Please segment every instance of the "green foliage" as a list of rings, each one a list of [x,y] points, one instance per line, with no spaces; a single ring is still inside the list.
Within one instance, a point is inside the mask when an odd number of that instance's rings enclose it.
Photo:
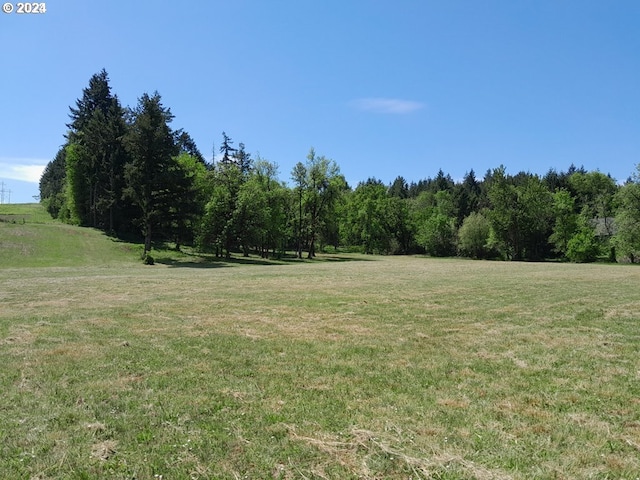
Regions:
[[[571,262],[582,263],[594,262],[597,258],[601,251],[600,243],[596,237],[594,229],[583,220],[579,226],[577,233],[568,241],[566,255]]]
[[[252,174],[257,187],[265,197],[266,204],[262,213],[261,230],[259,234],[259,240],[256,244],[259,248],[262,257],[267,257],[270,249],[275,255],[283,255],[287,232],[289,197],[289,190],[277,180],[278,168],[276,164],[258,157],[254,163]]]
[[[613,198],[617,190],[617,187],[614,180],[609,176],[597,171],[592,172],[577,172],[571,175],[568,180],[570,188],[575,192],[577,210],[581,212],[585,217],[591,219],[613,217]],[[608,231],[606,235],[612,235],[613,231]]]
[[[456,226],[455,209],[453,201],[453,193],[449,190],[439,190],[435,192],[429,191],[422,192],[412,204],[412,217],[416,243],[425,250],[427,254],[434,256],[447,256],[454,255],[456,250]]]
[[[206,169],[207,164],[205,159],[199,150],[195,142],[188,133],[181,129],[174,132],[175,142],[180,154],[186,154],[190,157],[195,159],[199,163],[203,165]]]
[[[367,188],[371,190],[372,198],[366,201],[372,204],[365,208],[377,220],[372,224],[367,224],[362,214],[362,206],[358,206],[359,200],[353,199],[353,205],[349,204],[345,205],[342,228],[345,233],[341,239],[354,246],[360,244],[367,253],[406,254],[413,250],[415,246],[413,223],[411,217],[411,203],[407,181],[399,175],[387,190],[379,180],[371,179],[358,185],[356,192],[360,189]],[[372,232],[367,232],[370,228]],[[360,230],[360,235],[356,232]]]
[[[458,251],[460,255],[475,258],[486,258],[489,252],[488,244],[491,227],[489,220],[481,213],[477,212],[472,212],[469,216],[465,218],[458,232]]]
[[[389,196],[404,199],[408,198],[409,192],[408,185],[406,181],[403,176],[398,176],[394,181],[389,188],[388,193]]]
[[[237,228],[238,237],[244,256],[248,256],[250,247],[256,245],[260,245],[267,234],[269,226],[270,214],[268,206],[268,197],[267,192],[260,178],[256,175],[251,175],[239,188],[236,207],[233,212],[233,220]]]
[[[79,144],[69,144],[66,148],[66,175],[65,202],[70,214],[69,219],[70,223],[84,225],[89,217],[90,206],[89,199],[90,186],[86,181],[88,174],[86,165],[83,161],[85,147]]]
[[[629,182],[620,189],[616,196],[616,202],[619,204],[615,218],[615,226],[616,232],[612,240],[614,247],[619,258],[634,263],[640,260],[640,164],[638,170],[633,182]]]
[[[338,199],[346,189],[346,182],[335,162],[322,156],[317,156],[313,147],[308,153],[306,165],[299,162],[292,170],[291,177],[295,184],[293,195],[297,214],[294,219],[294,228],[297,239],[297,254],[300,259],[305,244],[308,252],[308,258],[313,258],[316,254],[317,243],[334,243],[332,237],[337,232],[338,224],[334,219],[338,209]]]
[[[354,192],[347,197],[343,222],[341,228],[341,234],[348,245],[362,245],[364,253],[370,254],[377,253],[389,253],[391,248],[391,241],[393,237],[391,226],[388,222],[388,208],[392,198],[387,196],[387,188],[380,182],[372,180],[357,186]]]
[[[474,212],[478,212],[481,195],[480,183],[476,179],[473,169],[465,175],[463,182],[455,185],[453,192],[454,209],[456,214],[456,225],[460,226],[465,218]]]
[[[255,164],[249,153],[246,152],[244,144],[240,143],[238,148],[232,147],[232,139],[223,132],[223,141],[220,150],[222,158],[209,174],[209,185],[208,198],[200,226],[198,238],[198,246],[205,251],[214,251],[218,255],[223,253],[229,258],[233,249],[241,249],[244,256],[249,256],[249,250],[253,247],[260,250],[262,255],[266,256],[269,249],[275,250],[282,243],[284,198],[281,191],[281,186],[275,178],[277,166],[259,158]]]
[[[488,214],[494,236],[494,244],[500,248],[504,257],[515,260],[544,258],[546,251],[549,234],[549,225],[552,215],[553,199],[549,190],[536,175],[524,174],[519,177],[506,177],[504,166],[493,171],[492,181],[488,195],[491,203],[491,209]]]
[[[215,183],[215,187],[212,190],[209,200],[205,206],[204,213],[201,223],[198,239],[198,244],[199,248],[206,252],[214,252],[219,253],[223,247],[228,246],[227,253],[230,256],[230,240],[233,236],[230,221],[232,217],[233,210],[230,206],[232,201],[231,192],[221,184]]]
[[[201,224],[200,243],[205,250],[209,251],[214,250],[219,254],[224,250],[226,257],[231,256],[231,251],[238,246],[238,235],[242,226],[238,222],[242,221],[241,215],[236,212],[238,205],[238,196],[245,178],[237,164],[220,162],[211,174],[211,190],[208,201],[205,207],[205,215]]]
[[[184,242],[189,243],[193,241],[194,232],[202,217],[206,200],[208,183],[206,166],[196,157],[183,151],[169,163],[168,175],[171,192],[167,210],[160,222],[161,229],[165,236],[171,238],[175,241],[177,250]]]
[[[307,176],[307,170],[305,166],[302,162],[297,162],[291,173],[291,178],[294,183],[294,189],[291,195],[295,197],[295,209],[296,215],[293,221],[294,225],[297,247],[296,249],[298,258],[302,258],[303,239],[305,224],[304,208],[303,198],[304,200]]]
[[[578,228],[577,219],[580,213],[587,224],[595,226],[596,242],[617,248],[620,258],[635,260],[639,254],[631,186],[615,197],[618,188],[611,176],[572,167],[566,172],[550,171],[542,178],[524,171],[508,176],[504,167],[487,171],[481,182],[472,170],[458,183],[440,168],[435,177],[409,183],[400,175],[387,187],[373,178],[350,190],[336,163],[310,150],[305,163],[299,162],[291,172],[292,188],[277,180],[277,166],[258,158],[255,162],[243,143],[236,145],[224,131],[220,148],[221,158],[217,164],[207,164],[192,138],[184,130],[171,130],[172,113],[160,103],[160,96],[144,94],[134,109],[125,112],[110,88],[108,74],[103,70],[92,77],[71,112],[67,143],[45,169],[40,185],[42,203],[52,216],[70,223],[95,227],[121,236],[141,232],[148,252],[152,238],[175,242],[176,248],[196,244],[203,250],[228,256],[240,250],[247,256],[252,249],[264,256],[295,248],[300,259],[305,249],[310,259],[327,247],[359,249],[368,253],[408,253],[425,251],[433,256],[461,255],[484,257],[498,253],[502,258],[518,260],[568,256],[570,240],[574,239],[570,258],[588,258],[591,236]],[[614,232],[614,214],[619,228],[615,238],[609,242]]]
[[[426,221],[419,225],[416,234],[416,242],[425,249],[426,253],[433,256],[450,256],[455,254],[455,244],[456,238],[455,219],[438,212],[436,212],[429,217]]]
[[[563,256],[567,255],[568,245],[570,240],[574,235],[578,227],[578,216],[575,212],[575,200],[567,190],[561,189],[553,193],[553,211],[555,218],[555,222],[552,234],[549,239],[555,246],[554,250]]]
[[[66,164],[66,150],[63,146],[57,153],[54,159],[47,164],[39,182],[40,200],[53,219],[58,217],[65,203]]]
[[[178,153],[169,124],[173,118],[170,110],[162,105],[160,95],[156,92],[152,97],[145,93],[139,100],[137,106],[131,113],[132,119],[124,142],[132,160],[125,166],[126,195],[139,210],[138,222],[145,240],[145,253],[151,249],[152,231],[163,223],[170,216],[173,206],[181,201],[181,196],[188,187],[189,179],[174,157]],[[176,183],[181,187],[176,189]]]
[[[82,98],[76,102],[77,108],[71,108],[71,122],[68,136],[66,177],[69,184],[67,200],[72,219],[83,225],[97,227],[110,232],[115,230],[120,219],[116,216],[122,211],[123,175],[126,155],[122,141],[126,131],[124,112],[116,96],[111,96],[107,72],[103,70],[90,78],[89,87],[84,89]]]

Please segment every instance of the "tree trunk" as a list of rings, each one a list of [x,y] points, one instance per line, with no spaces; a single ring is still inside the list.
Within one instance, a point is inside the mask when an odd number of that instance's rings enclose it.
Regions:
[[[151,226],[149,222],[147,222],[145,226],[145,238],[144,255],[146,255],[151,249],[151,237],[152,239],[151,232]]]
[[[313,259],[311,258],[315,257],[315,236],[313,233],[310,240],[308,255],[308,259]]]

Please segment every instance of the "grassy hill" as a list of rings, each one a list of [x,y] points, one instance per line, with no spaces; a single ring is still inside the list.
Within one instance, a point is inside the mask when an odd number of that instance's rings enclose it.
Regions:
[[[135,246],[117,241],[96,230],[63,224],[52,219],[40,204],[0,204],[0,268],[44,267],[51,266],[69,267],[89,265],[115,264],[135,261]]]

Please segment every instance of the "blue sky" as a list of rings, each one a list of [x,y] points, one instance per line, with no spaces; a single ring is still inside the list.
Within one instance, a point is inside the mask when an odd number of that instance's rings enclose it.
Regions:
[[[472,1],[436,0],[220,0],[183,2],[156,0],[47,0],[45,14],[0,14],[1,67],[0,80],[0,180],[11,193],[11,203],[33,201],[41,171],[63,142],[69,110],[92,75],[106,68],[113,91],[125,106],[134,106],[142,93],[158,91],[175,116],[172,127],[188,130],[207,159],[225,131],[237,143],[244,142],[248,151],[279,164],[281,179],[288,182],[293,164],[304,160],[310,148],[336,161],[352,187],[372,176],[389,183],[400,174],[410,182],[435,176],[440,168],[457,180],[473,168],[480,179],[488,169],[504,164],[510,174],[522,170],[543,174],[551,167],[565,171],[571,163],[608,173],[621,182],[634,172],[640,155],[640,1],[538,0]]]

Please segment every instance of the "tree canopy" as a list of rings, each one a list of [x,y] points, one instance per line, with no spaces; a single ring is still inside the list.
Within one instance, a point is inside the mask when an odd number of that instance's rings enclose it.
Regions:
[[[472,169],[458,182],[440,168],[434,177],[411,182],[399,175],[388,185],[372,177],[350,188],[336,162],[312,149],[290,171],[290,184],[280,180],[277,163],[252,155],[241,141],[237,143],[223,130],[217,159],[207,163],[189,132],[171,127],[174,117],[158,93],[142,93],[135,108],[123,108],[112,92],[105,69],[93,75],[71,109],[65,143],[47,166],[40,181],[41,200],[52,216],[71,223],[98,228],[116,235],[139,235],[146,254],[156,242],[172,242],[177,249],[185,245],[227,257],[233,253],[283,256],[288,251],[311,259],[325,248],[346,248],[372,254],[426,254],[434,256],[460,255],[475,258],[499,258],[511,260],[554,260],[592,261],[598,258],[635,262],[640,258],[640,170],[621,187],[608,175],[571,166],[564,172],[551,168],[543,177],[527,172],[508,173],[504,165],[487,171],[482,179]]]

